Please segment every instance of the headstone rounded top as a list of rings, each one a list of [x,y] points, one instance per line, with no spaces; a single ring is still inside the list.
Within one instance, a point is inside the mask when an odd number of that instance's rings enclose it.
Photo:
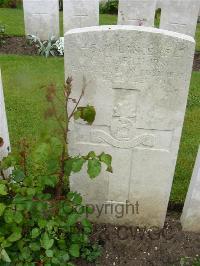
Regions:
[[[111,31],[121,31],[119,30],[128,31],[132,31],[147,32],[152,33],[165,35],[170,36],[176,38],[187,40],[191,42],[195,43],[195,41],[193,37],[184,34],[166,30],[155,28],[141,26],[125,25],[108,25],[104,26],[96,26],[80,28],[72,29],[66,32],[65,35],[66,36],[73,34],[88,32],[92,32]]]

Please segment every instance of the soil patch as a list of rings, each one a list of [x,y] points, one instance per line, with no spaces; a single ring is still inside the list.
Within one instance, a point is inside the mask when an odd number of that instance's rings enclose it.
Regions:
[[[4,44],[0,45],[0,53],[3,54],[10,54],[27,55],[36,55],[37,53],[37,48],[33,45],[29,45],[26,38],[24,37],[4,37]]]
[[[101,257],[96,264],[79,261],[76,264],[80,266],[95,266],[93,265],[107,266],[163,266],[193,265],[194,260],[197,261],[200,254],[200,234],[183,232],[179,220],[179,214],[170,212],[168,215],[165,224],[164,229],[161,230],[157,228],[140,228],[120,226],[115,226],[104,224],[98,225],[94,225],[94,231],[92,239],[100,244],[103,248]],[[179,263],[184,260],[185,264]]]

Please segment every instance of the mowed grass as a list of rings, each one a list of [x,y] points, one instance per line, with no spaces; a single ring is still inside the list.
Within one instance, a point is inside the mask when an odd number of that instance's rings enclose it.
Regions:
[[[64,81],[64,66],[63,58],[50,58],[46,59],[41,57],[33,56],[35,57],[10,55],[0,55],[0,65],[2,69],[3,82],[4,86],[6,106],[7,112],[10,136],[13,149],[17,149],[18,142],[22,138],[27,138],[31,142],[36,140],[40,137],[41,133],[48,132],[55,132],[57,128],[56,122],[50,122],[44,119],[44,113],[47,107],[47,103],[45,97],[45,86],[53,82],[57,85],[60,95],[62,95],[62,88]],[[183,202],[186,194],[193,167],[200,138],[200,72],[193,72],[192,77],[186,115],[178,160],[172,193],[171,200],[177,202]],[[62,108],[59,104],[57,108]]]
[[[23,10],[21,9],[16,9],[0,8],[0,24],[1,24],[5,25],[6,29],[6,34],[16,36],[22,36],[25,34],[24,25],[24,19]],[[104,14],[100,14],[100,25],[113,25],[117,24],[117,16],[115,15]],[[195,40],[196,38],[196,50],[200,52],[200,22],[197,26],[196,35]],[[63,35],[63,15],[61,11],[60,14],[60,34]],[[156,25],[160,22],[156,21],[155,23]]]
[[[28,56],[22,56],[12,55],[8,56],[4,55],[0,55],[0,65],[2,72],[3,81],[6,107],[7,111],[9,130],[13,150],[17,148],[19,140],[23,138],[29,139],[32,142],[39,139],[42,134],[53,130],[57,128],[56,124],[44,118],[44,113],[48,106],[45,96],[46,90],[46,86],[52,83],[56,85],[61,95],[63,91],[64,77],[64,63],[63,58],[47,58],[36,56],[32,57]],[[62,105],[57,107],[62,108]]]

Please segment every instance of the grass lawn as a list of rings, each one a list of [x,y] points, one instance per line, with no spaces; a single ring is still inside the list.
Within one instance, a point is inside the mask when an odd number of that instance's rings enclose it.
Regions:
[[[2,24],[6,26],[6,34],[11,35],[17,36],[21,36],[25,34],[24,27],[23,9],[16,9],[0,8],[0,24]],[[117,16],[113,15],[104,14],[100,14],[100,25],[112,25],[117,24]],[[197,27],[196,36],[196,42],[197,40],[196,49],[198,51],[200,51],[200,22]],[[63,34],[63,19],[62,12],[60,12],[60,33]]]
[[[44,87],[52,82],[56,83],[59,89],[60,93],[62,93],[62,87],[64,80],[63,58],[50,58],[46,59],[41,57],[18,56],[14,55],[0,55],[0,61],[2,72],[5,94],[5,99],[7,111],[9,128],[12,146],[15,149],[19,140],[24,137],[25,137],[33,141],[39,137],[41,133],[47,131],[56,130],[57,126],[55,123],[44,120],[44,112],[46,108],[45,92]],[[187,109],[181,145],[172,193],[171,199],[174,201],[179,202],[183,201],[186,193],[198,147],[198,143],[200,142],[200,90],[199,86],[200,82],[200,72],[193,72]]]

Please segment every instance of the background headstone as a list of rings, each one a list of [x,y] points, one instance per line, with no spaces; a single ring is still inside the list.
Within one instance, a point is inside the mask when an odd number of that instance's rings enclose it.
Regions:
[[[118,19],[118,24],[121,25],[126,25],[145,26],[154,26],[154,22],[156,6],[156,0],[119,0]]]
[[[160,28],[189,35],[194,37],[196,30],[197,21],[198,17],[199,9],[199,0],[165,0],[167,1],[163,1],[162,6],[161,15]]]
[[[93,26],[95,26],[99,25],[99,0],[63,0],[63,12],[64,28],[64,32],[66,32],[71,29],[78,28]]]
[[[200,146],[199,149],[194,169],[192,177],[187,195],[181,219],[183,230],[188,231],[200,232]]]
[[[58,0],[23,0],[24,15],[25,23],[25,31],[27,36],[28,34],[37,36],[42,40],[47,40],[54,36],[55,38],[59,38],[59,4]]]
[[[10,145],[8,129],[7,122],[5,107],[4,99],[3,88],[1,76],[1,69],[0,72],[0,137],[3,138],[4,142],[3,146],[0,147],[0,161],[4,156],[5,158],[10,150]]]
[[[191,74],[195,43],[193,37],[152,28],[128,26],[105,26],[71,30],[65,34],[65,75],[73,77],[72,98],[78,98],[84,85],[84,79],[86,83],[86,90],[80,105],[89,104],[95,106],[97,114],[93,127],[77,121],[71,124],[69,141],[71,154],[86,154],[93,149],[98,154],[104,151],[112,155],[114,173],[110,174],[104,171],[96,179],[91,181],[87,176],[87,172],[73,176],[70,181],[71,189],[80,192],[88,204],[97,204],[99,208],[112,205],[115,210],[107,208],[107,213],[102,212],[99,218],[94,215],[93,219],[102,222],[108,222],[120,224],[163,226],[168,204],[180,140],[186,105]],[[139,215],[133,215],[131,208],[128,204],[135,204],[139,203]],[[120,207],[125,209],[129,207],[129,212],[123,213],[122,218],[117,218],[116,213]]]

